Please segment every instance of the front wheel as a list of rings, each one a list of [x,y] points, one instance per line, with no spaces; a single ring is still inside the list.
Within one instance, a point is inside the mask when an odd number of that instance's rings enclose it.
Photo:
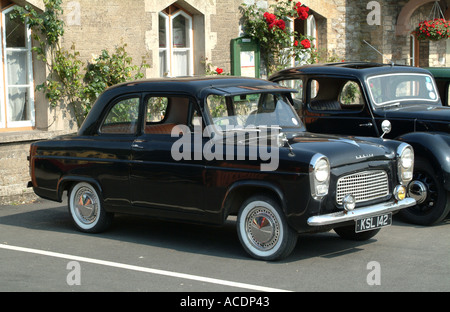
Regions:
[[[90,233],[98,233],[103,231],[112,223],[113,214],[106,212],[103,207],[103,203],[95,188],[90,183],[80,182],[73,186],[69,193],[68,208],[75,225],[80,231]]]
[[[296,244],[297,240],[297,234],[287,223],[283,212],[276,201],[271,198],[264,196],[254,196],[245,201],[242,205],[237,218],[237,230],[240,241],[245,250],[253,257],[257,259],[269,261],[282,259],[290,255]]]
[[[444,188],[442,184],[438,179],[436,173],[428,162],[422,159],[416,159],[414,166],[414,171],[413,178],[408,187],[408,194],[415,199],[417,203],[415,206],[400,210],[399,215],[405,221],[409,223],[428,226],[436,224],[442,221],[450,211],[450,201],[449,194]]]

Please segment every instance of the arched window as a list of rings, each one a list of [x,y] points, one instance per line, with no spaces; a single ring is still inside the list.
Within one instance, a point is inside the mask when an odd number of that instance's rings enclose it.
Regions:
[[[309,15],[306,21],[306,32],[307,36],[314,38],[312,44],[316,45],[317,47],[317,31],[316,20],[313,14]]]
[[[35,118],[34,113],[34,98],[33,75],[31,44],[31,34],[29,28],[23,23],[16,19],[11,19],[10,14],[16,6],[6,8],[2,12],[2,28],[1,39],[2,43],[1,48],[3,64],[0,75],[0,129],[9,128],[33,127]]]
[[[193,20],[192,16],[182,9],[174,5],[172,5],[159,13],[159,52],[160,76],[169,76],[173,77],[180,76],[192,76],[194,72],[193,69]]]

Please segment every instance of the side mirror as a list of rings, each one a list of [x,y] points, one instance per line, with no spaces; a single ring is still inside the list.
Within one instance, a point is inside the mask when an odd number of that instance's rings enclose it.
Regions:
[[[384,120],[381,125],[381,126],[383,133],[381,136],[382,139],[386,133],[387,134],[391,132],[392,126],[389,120]]]

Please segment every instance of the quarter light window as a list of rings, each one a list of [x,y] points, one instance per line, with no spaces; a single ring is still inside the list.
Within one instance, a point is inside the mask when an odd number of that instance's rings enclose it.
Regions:
[[[106,117],[100,131],[101,133],[120,134],[133,134],[136,132],[137,128],[139,112],[139,104],[140,100],[138,97],[121,100],[114,105]]]

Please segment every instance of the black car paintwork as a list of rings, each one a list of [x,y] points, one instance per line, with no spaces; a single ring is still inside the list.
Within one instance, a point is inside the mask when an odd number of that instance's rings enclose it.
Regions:
[[[290,225],[298,232],[318,230],[307,225],[306,219],[313,215],[328,213],[339,210],[334,201],[335,190],[333,186],[341,175],[370,168],[382,168],[388,172],[391,192],[396,183],[396,152],[399,142],[376,139],[365,141],[354,138],[344,138],[307,133],[301,128],[289,134],[292,151],[286,147],[280,149],[278,170],[271,172],[260,171],[260,162],[245,160],[191,160],[174,161],[169,148],[178,138],[167,134],[157,135],[143,133],[142,119],[135,135],[99,133],[99,128],[105,116],[106,109],[117,97],[129,94],[181,95],[186,97],[202,111],[204,124],[211,124],[204,108],[205,95],[212,93],[226,93],[228,87],[243,86],[251,92],[289,92],[293,90],[279,88],[276,84],[261,80],[232,78],[214,79],[164,79],[122,84],[109,89],[100,96],[78,133],[32,144],[30,162],[33,187],[36,194],[49,200],[61,201],[63,194],[74,182],[85,181],[95,185],[101,195],[107,211],[148,215],[161,218],[216,224],[222,224],[228,216],[238,213],[235,200],[244,193],[236,191],[245,189],[248,193],[256,188],[277,195]],[[331,165],[331,175],[330,194],[326,200],[312,200],[309,182],[309,167],[312,156],[320,152],[329,158]]]

